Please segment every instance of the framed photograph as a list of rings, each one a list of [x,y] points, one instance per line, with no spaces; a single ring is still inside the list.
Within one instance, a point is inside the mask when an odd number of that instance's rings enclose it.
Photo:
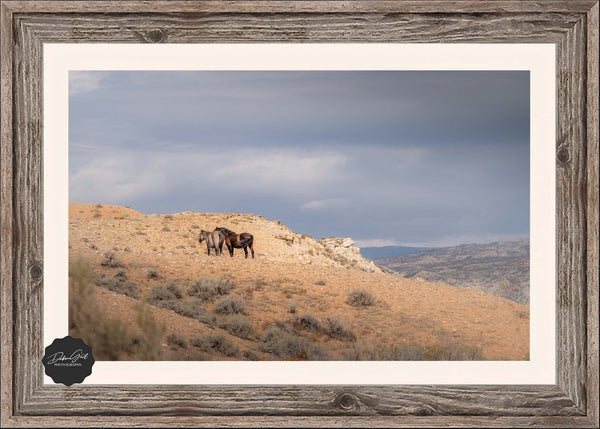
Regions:
[[[403,1],[161,2],[2,1],[1,255],[2,315],[2,426],[357,426],[598,427],[598,1],[416,2]]]

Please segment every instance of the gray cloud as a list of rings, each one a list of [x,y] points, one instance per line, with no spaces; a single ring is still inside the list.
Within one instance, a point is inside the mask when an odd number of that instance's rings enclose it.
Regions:
[[[124,204],[148,213],[194,210],[212,212],[251,212],[284,222],[293,229],[316,236],[351,236],[360,243],[451,244],[527,236],[529,232],[529,75],[525,72],[70,72],[70,200]]]

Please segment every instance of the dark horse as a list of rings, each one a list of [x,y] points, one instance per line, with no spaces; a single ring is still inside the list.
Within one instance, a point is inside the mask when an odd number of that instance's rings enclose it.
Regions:
[[[222,227],[218,227],[214,230],[219,231],[224,234],[225,238],[224,242],[227,246],[231,257],[233,257],[233,248],[243,248],[245,253],[245,257],[248,258],[248,247],[250,248],[253,259],[255,256],[253,246],[253,235],[249,233],[244,233],[238,234],[226,228]]]

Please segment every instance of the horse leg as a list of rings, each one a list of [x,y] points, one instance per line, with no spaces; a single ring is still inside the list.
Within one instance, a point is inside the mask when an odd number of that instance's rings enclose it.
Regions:
[[[252,243],[249,245],[251,252],[253,260],[255,257],[255,255],[253,247],[253,243]]]
[[[233,257],[233,245],[232,245],[230,240],[228,238],[225,243],[230,254],[230,257]]]
[[[207,240],[207,252],[210,257],[210,246]]]
[[[244,246],[243,248],[245,255],[246,260],[248,257],[248,253],[247,246]]]

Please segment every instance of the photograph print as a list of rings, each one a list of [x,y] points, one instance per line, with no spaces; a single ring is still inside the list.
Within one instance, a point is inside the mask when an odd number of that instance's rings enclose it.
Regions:
[[[529,360],[530,110],[530,73],[525,71],[69,71],[69,334],[88,343],[97,361],[147,360],[228,361],[420,361]]]

